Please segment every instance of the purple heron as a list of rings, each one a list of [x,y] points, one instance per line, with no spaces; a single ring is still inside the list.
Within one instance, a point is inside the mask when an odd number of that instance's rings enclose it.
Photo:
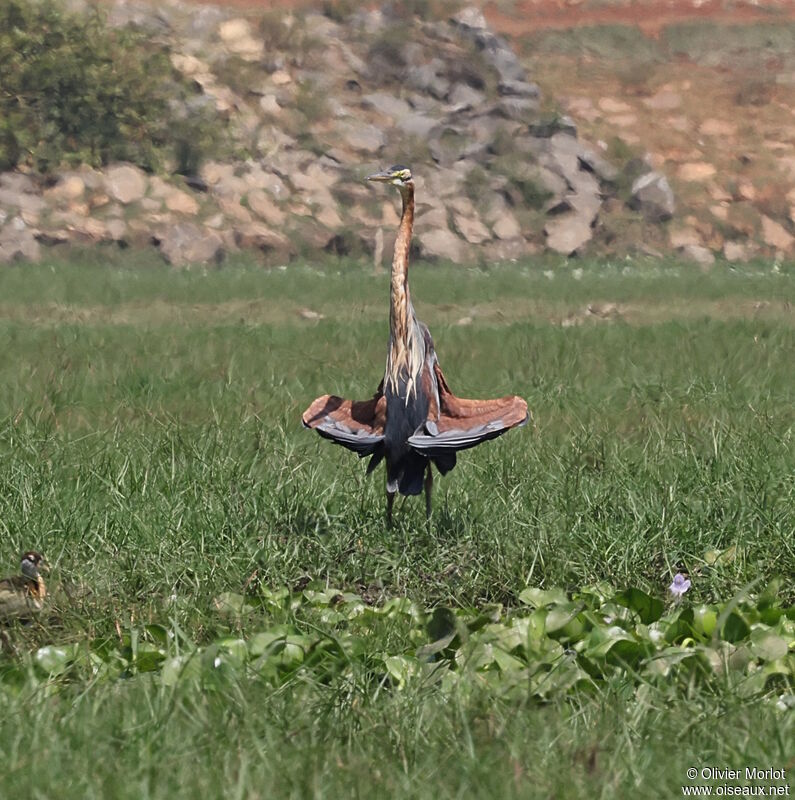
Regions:
[[[315,430],[322,436],[357,453],[360,457],[371,456],[367,471],[368,475],[384,459],[386,464],[387,521],[391,523],[394,494],[417,495],[425,488],[427,517],[431,514],[432,464],[443,476],[456,466],[457,452],[497,437],[514,427],[524,425],[529,418],[526,401],[516,395],[490,400],[461,399],[452,393],[439,365],[431,335],[426,325],[418,320],[411,302],[408,281],[408,264],[414,217],[414,185],[410,168],[397,165],[367,177],[369,181],[393,184],[399,190],[402,200],[402,214],[395,245],[391,273],[390,312],[390,333],[384,378],[371,400],[354,401],[328,395],[317,398],[301,416],[304,426]]]

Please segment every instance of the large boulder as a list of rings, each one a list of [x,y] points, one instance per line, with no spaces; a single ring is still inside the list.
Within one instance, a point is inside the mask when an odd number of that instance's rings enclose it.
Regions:
[[[461,213],[456,213],[454,216],[455,227],[464,239],[471,244],[480,244],[492,238],[490,231],[475,214],[471,216]]]
[[[165,195],[165,204],[168,209],[176,213],[192,216],[198,213],[199,209],[199,205],[195,197],[187,192],[178,189],[174,189]]]
[[[255,33],[248,21],[242,18],[235,18],[222,22],[218,29],[219,37],[230,52],[247,61],[256,61],[262,58],[264,54],[264,44],[261,38],[256,37]]]
[[[576,212],[571,212],[557,215],[549,219],[545,225],[546,243],[548,248],[569,257],[576,254],[591,240],[593,234],[590,221]]]
[[[105,187],[107,192],[112,198],[125,205],[139,201],[145,196],[147,189],[147,177],[139,168],[129,165],[116,165],[107,170],[105,178]]]
[[[174,266],[184,266],[197,263],[219,262],[224,255],[223,240],[219,234],[189,222],[178,222],[168,226],[156,237],[159,245],[160,250],[167,262]]]
[[[27,227],[20,217],[15,217],[0,230],[0,263],[8,263],[20,260],[29,261],[38,261],[41,255],[39,243],[36,238],[34,231]]]
[[[461,240],[447,228],[437,228],[423,232],[416,237],[423,257],[432,260],[439,259],[460,263],[464,260],[465,249]]]
[[[39,214],[46,204],[38,192],[37,184],[27,175],[15,172],[0,173],[0,206],[4,206],[16,211],[23,211],[33,214]]]
[[[443,77],[444,63],[437,58],[426,64],[414,66],[407,70],[405,81],[407,86],[430,95],[438,100],[443,100],[448,94],[450,90],[450,81]]]
[[[646,219],[655,222],[663,221],[671,218],[675,210],[675,200],[673,192],[665,176],[658,172],[653,171],[637,178],[632,184],[630,206],[640,211]]]
[[[714,264],[715,260],[714,254],[705,246],[694,244],[688,244],[679,249],[679,251],[684,259],[696,263],[702,267],[706,268],[710,267]]]
[[[291,248],[290,241],[285,235],[273,230],[263,223],[257,221],[253,221],[236,226],[234,234],[236,244],[242,248],[255,248],[267,251],[276,250],[288,252]]]
[[[795,238],[779,223],[763,214],[761,217],[763,241],[769,246],[783,252],[789,252],[795,243]]]

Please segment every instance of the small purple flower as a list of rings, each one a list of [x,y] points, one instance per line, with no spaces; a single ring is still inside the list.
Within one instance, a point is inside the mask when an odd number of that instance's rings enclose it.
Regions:
[[[669,592],[678,600],[688,591],[691,585],[691,581],[682,573],[678,573],[674,576],[672,584],[669,587]]]

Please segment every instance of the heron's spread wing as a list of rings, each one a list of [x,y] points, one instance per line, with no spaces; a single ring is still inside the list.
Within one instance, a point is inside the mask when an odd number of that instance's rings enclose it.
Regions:
[[[473,447],[484,441],[498,437],[512,428],[524,425],[529,419],[526,401],[516,395],[490,400],[473,400],[458,398],[450,390],[438,364],[433,365],[439,393],[439,404],[438,415],[431,414],[426,424],[409,438],[409,444],[417,451],[429,457],[436,458],[461,450]]]
[[[386,400],[380,391],[372,399],[365,401],[352,401],[335,396],[327,395],[317,398],[303,414],[302,419],[304,426],[315,430],[322,436],[355,452],[361,457],[374,454],[383,442],[386,417]]]

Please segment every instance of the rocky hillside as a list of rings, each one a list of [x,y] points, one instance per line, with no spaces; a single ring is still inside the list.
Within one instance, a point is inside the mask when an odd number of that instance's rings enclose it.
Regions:
[[[167,49],[174,69],[192,81],[197,97],[223,118],[229,140],[224,159],[205,161],[196,175],[150,174],[131,164],[111,164],[101,170],[78,168],[43,176],[19,171],[0,174],[0,261],[41,258],[43,248],[70,243],[115,243],[125,246],[155,246],[171,265],[219,261],[234,249],[259,249],[271,263],[321,251],[372,256],[378,263],[387,261],[399,212],[396,199],[365,185],[361,179],[370,170],[393,163],[408,163],[415,172],[419,205],[416,224],[418,256],[462,262],[510,260],[546,249],[559,253],[652,251],[667,240],[660,226],[675,214],[674,198],[666,179],[640,158],[612,164],[601,149],[580,139],[574,122],[567,116],[542,112],[541,92],[506,41],[492,32],[479,10],[466,8],[447,20],[423,20],[381,10],[358,11],[348,15],[270,13],[248,16],[212,6],[193,7],[174,2],[152,4],[117,1],[109,10],[109,25],[136,25]],[[697,259],[708,261],[712,254],[699,242],[683,242],[682,249]]]

